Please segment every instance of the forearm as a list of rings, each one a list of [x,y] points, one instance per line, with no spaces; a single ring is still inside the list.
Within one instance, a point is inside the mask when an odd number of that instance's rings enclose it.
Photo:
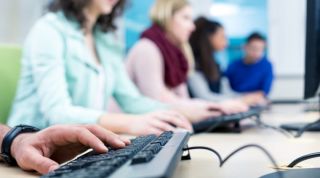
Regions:
[[[2,143],[5,136],[8,132],[9,132],[10,128],[4,125],[0,125],[0,148],[2,148]],[[0,156],[0,161],[3,161],[1,157]]]

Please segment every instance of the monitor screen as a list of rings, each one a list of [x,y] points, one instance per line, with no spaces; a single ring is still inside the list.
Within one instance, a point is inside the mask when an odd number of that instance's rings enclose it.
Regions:
[[[305,89],[304,98],[306,99],[317,96],[316,95],[319,87],[320,81],[320,1],[318,0],[308,0],[307,3],[307,13],[306,36],[306,55],[305,62],[306,60],[305,71]]]

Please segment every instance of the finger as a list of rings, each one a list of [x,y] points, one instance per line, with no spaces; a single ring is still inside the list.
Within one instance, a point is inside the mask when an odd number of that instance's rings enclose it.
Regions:
[[[125,147],[128,142],[129,145],[130,141],[127,140],[125,141],[120,138],[120,136],[97,125],[87,125],[86,128],[92,133],[96,136],[102,141],[104,142],[108,145],[115,148],[121,148]]]
[[[185,117],[178,113],[174,112],[170,112],[168,116],[170,116],[174,119],[171,119],[171,122],[178,127],[186,129],[192,131],[193,129],[191,124],[189,120]]]
[[[23,156],[17,160],[20,167],[25,170],[35,170],[40,173],[43,174],[45,174],[54,170],[58,168],[59,166],[60,165],[56,162],[50,159],[43,156],[39,151],[35,150],[31,149],[33,150],[27,151],[25,152],[24,156]]]
[[[150,134],[154,134],[158,136],[162,134],[164,132],[160,130],[156,128],[155,128],[150,125],[150,127],[146,129],[146,135]]]
[[[212,102],[208,103],[207,104],[207,108],[210,110],[221,111],[222,109],[222,108],[221,104],[215,103],[210,103]]]
[[[99,139],[97,136],[87,129],[81,129],[80,133],[77,134],[75,142],[79,142],[85,146],[88,146],[96,151],[100,153],[104,153],[108,151],[107,147],[105,145],[102,140],[103,139]]]
[[[204,112],[204,118],[207,119],[211,117],[218,117],[222,115],[222,114],[226,114],[224,113],[223,113],[220,111],[206,111],[208,112]]]
[[[53,131],[48,134],[54,145],[61,146],[63,146],[72,143],[79,143],[85,146],[92,148],[98,152],[99,152],[103,153],[107,151],[107,148],[101,140],[93,134],[87,129],[83,127],[79,126],[75,127],[64,127],[61,129],[57,130],[57,129]]]
[[[170,126],[169,122],[165,122],[159,119],[160,120],[156,119],[152,119],[154,120],[150,120],[149,123],[151,126],[156,128],[162,131],[172,131],[175,129],[171,124]]]
[[[184,117],[182,117],[178,118],[182,121],[182,126],[181,127],[190,131],[193,131],[193,128],[191,123],[188,119]]]
[[[161,116],[163,117],[158,117],[159,119],[168,123],[170,123],[176,126],[177,127],[183,128],[191,131],[192,129],[191,123],[186,119],[185,118],[180,116],[180,115],[173,112],[169,112],[164,115]]]
[[[131,143],[130,139],[122,137],[119,138],[127,145],[130,145]]]

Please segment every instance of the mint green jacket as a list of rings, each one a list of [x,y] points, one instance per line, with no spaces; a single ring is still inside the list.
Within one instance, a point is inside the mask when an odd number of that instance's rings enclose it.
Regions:
[[[83,124],[96,123],[98,118],[107,111],[94,109],[98,80],[99,69],[97,65],[92,58],[87,47],[85,46],[84,35],[80,29],[79,24],[66,18],[62,12],[56,13],[49,13],[40,19],[33,28],[26,40],[22,60],[22,71],[16,96],[8,123],[11,127],[20,124],[27,124],[42,128],[55,124]],[[104,100],[105,108],[107,108],[108,102],[113,97],[124,112],[128,113],[139,114],[163,109],[167,106],[147,98],[141,95],[135,86],[130,80],[123,65],[122,60],[123,48],[113,33],[104,33],[95,29],[94,36],[98,55],[105,71],[105,93]]]

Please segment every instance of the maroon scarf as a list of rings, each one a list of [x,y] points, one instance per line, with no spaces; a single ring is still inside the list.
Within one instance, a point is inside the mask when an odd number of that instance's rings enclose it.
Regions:
[[[146,38],[154,42],[160,50],[162,54],[163,57],[165,70],[164,69],[165,75],[165,83],[168,87],[172,88],[176,87],[185,82],[186,82],[187,78],[188,69],[189,69],[188,63],[185,56],[181,50],[167,39],[163,30],[159,26],[154,24],[150,28],[143,32],[141,38]]]

